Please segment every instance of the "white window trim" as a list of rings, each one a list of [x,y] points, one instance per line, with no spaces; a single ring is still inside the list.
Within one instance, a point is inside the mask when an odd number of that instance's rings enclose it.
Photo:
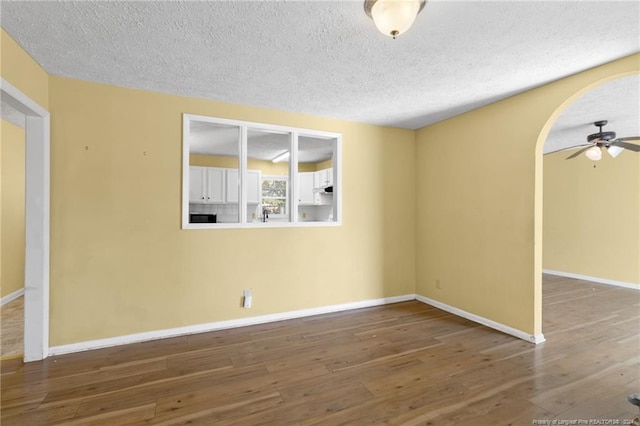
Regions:
[[[182,158],[182,229],[234,229],[257,228],[325,227],[334,227],[342,225],[342,134],[336,133],[292,127],[227,119],[183,113],[182,143],[183,147]],[[239,127],[241,132],[240,143],[240,164],[239,177],[241,190],[240,203],[240,223],[219,223],[213,224],[189,222],[189,144],[190,140],[189,129],[191,120]],[[269,132],[289,132],[292,137],[289,176],[289,222],[276,221],[255,223],[247,221],[246,197],[246,168],[247,159],[246,155],[247,133],[247,128]],[[303,222],[297,217],[298,203],[297,197],[290,195],[295,193],[298,183],[298,136],[304,136],[329,139],[334,140],[333,177],[334,185],[333,222]]]

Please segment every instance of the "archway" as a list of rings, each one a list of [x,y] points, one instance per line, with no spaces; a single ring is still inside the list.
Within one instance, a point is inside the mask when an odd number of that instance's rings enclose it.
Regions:
[[[572,105],[580,98],[595,89],[606,84],[618,79],[640,74],[636,71],[631,71],[612,75],[598,80],[589,84],[563,101],[553,112],[548,119],[540,132],[536,143],[535,156],[535,217],[534,226],[535,250],[534,273],[535,314],[536,316],[535,322],[539,325],[541,332],[542,322],[542,299],[543,245],[543,149],[552,128],[562,113]]]

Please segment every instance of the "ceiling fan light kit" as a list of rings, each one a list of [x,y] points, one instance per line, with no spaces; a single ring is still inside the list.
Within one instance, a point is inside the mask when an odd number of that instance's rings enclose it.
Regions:
[[[624,149],[623,147],[615,145],[612,145],[607,148],[607,152],[614,158],[616,158]]]
[[[594,126],[599,127],[599,132],[597,133],[591,134],[587,136],[587,141],[590,142],[605,141],[609,141],[615,139],[617,133],[608,131],[606,132],[602,132],[602,127],[606,125],[609,122],[606,120],[603,120],[594,122]]]
[[[364,9],[366,14],[373,19],[374,23],[380,32],[395,39],[399,35],[403,34],[411,27],[417,16],[426,4],[426,0],[364,0]]]
[[[593,146],[589,148],[588,148],[585,153],[586,157],[593,161],[597,161],[601,160],[602,156],[602,152],[599,146]]]
[[[628,142],[640,140],[640,136],[632,136],[620,138],[616,138],[616,133],[611,131],[603,131],[602,128],[609,122],[606,120],[601,120],[593,123],[599,130],[598,132],[587,136],[587,143],[573,146],[568,148],[563,148],[557,151],[548,152],[547,154],[551,153],[580,147],[584,147],[566,158],[567,160],[575,158],[584,152],[586,157],[593,161],[599,161],[602,157],[602,147],[615,159],[624,149],[634,152],[640,152],[640,145],[634,144]]]

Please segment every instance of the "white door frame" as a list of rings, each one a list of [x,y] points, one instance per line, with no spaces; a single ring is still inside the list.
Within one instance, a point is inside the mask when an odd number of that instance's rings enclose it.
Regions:
[[[0,89],[2,100],[26,115],[25,136],[25,241],[26,245],[25,260],[25,311],[24,334],[24,362],[42,360],[48,356],[49,348],[49,277],[50,183],[50,113],[0,76]]]

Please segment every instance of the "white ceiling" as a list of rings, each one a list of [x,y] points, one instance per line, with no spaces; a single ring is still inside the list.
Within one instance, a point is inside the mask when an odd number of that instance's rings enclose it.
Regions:
[[[379,33],[363,11],[363,1],[189,1],[103,2],[2,2],[1,25],[51,74],[163,92],[412,129],[421,127],[606,62],[640,51],[640,1],[429,1],[409,32],[394,40]],[[576,121],[565,126],[579,126],[593,119],[576,115]],[[601,118],[614,122],[613,112]]]

